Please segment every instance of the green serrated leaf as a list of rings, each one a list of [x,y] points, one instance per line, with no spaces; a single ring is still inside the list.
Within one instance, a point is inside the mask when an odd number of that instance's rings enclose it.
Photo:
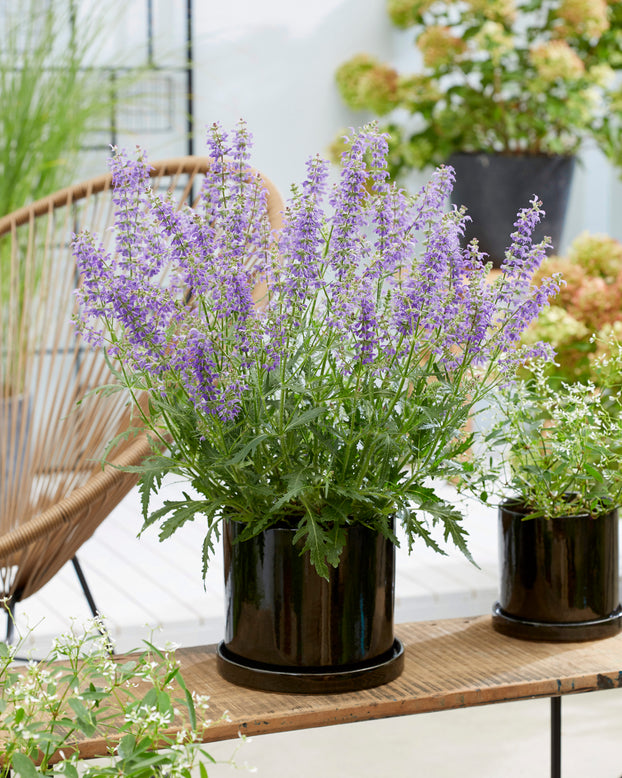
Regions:
[[[329,550],[329,541],[325,531],[311,516],[308,516],[302,520],[294,536],[293,542],[295,543],[304,538],[303,553],[306,551],[309,553],[310,561],[320,576],[328,580],[329,578],[329,570],[327,564],[327,553]]]
[[[270,437],[266,434],[261,434],[249,442],[239,451],[232,457],[222,463],[222,467],[226,467],[238,465],[247,459],[248,455],[256,450],[257,447]]]
[[[148,527],[165,518],[161,525],[159,536],[161,541],[169,537],[186,522],[194,520],[197,514],[207,515],[208,519],[212,517],[220,503],[209,503],[203,500],[195,500],[186,499],[174,501],[167,500],[161,508],[151,513],[144,521],[141,533]]]
[[[322,407],[317,407],[309,409],[301,414],[296,416],[289,421],[286,426],[284,431],[288,432],[298,427],[306,424],[318,417],[326,413],[326,409]]]

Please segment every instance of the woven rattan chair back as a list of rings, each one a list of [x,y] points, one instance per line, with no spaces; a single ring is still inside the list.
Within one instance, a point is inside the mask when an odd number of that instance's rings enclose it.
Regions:
[[[135,484],[137,478],[110,465],[137,465],[150,450],[144,436],[133,436],[106,453],[108,443],[131,425],[124,394],[89,393],[92,388],[107,382],[108,368],[102,356],[84,347],[76,337],[72,319],[77,273],[71,247],[72,235],[86,228],[101,235],[109,235],[114,213],[111,196],[112,180],[108,174],[58,192],[0,219],[0,294],[2,303],[0,331],[0,593],[15,603],[35,593],[66,563]],[[173,192],[181,206],[199,192],[202,176],[209,166],[209,158],[185,157],[153,164],[152,187]],[[279,228],[283,201],[270,181],[263,178],[268,192],[268,209],[272,228]],[[105,453],[109,465],[102,469],[101,460]]]

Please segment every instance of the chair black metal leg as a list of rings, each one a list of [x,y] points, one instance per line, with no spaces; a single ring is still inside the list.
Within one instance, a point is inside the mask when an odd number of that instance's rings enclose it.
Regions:
[[[561,778],[561,696],[551,697],[551,778]]]
[[[98,610],[80,564],[76,556],[74,556],[71,561],[79,581],[92,614],[95,619],[98,615]]]
[[[8,645],[12,645],[14,634],[14,619],[12,611],[12,605],[11,609],[7,603],[6,607],[7,615],[7,621],[6,636],[5,641]]]
[[[79,581],[92,614],[95,619],[98,619],[98,628],[101,633],[108,641],[110,654],[114,655],[114,651],[111,640],[104,623],[99,619],[100,613],[97,608],[93,597],[80,564],[76,556],[74,556],[71,561]]]

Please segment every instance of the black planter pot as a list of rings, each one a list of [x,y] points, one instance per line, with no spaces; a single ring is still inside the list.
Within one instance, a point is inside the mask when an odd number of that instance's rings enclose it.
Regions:
[[[329,581],[319,577],[310,562],[308,553],[300,554],[301,546],[292,544],[295,529],[272,528],[247,541],[235,542],[243,528],[238,522],[226,522],[223,534],[225,567],[226,623],[225,639],[218,648],[218,669],[224,678],[240,685],[271,691],[298,693],[329,693],[368,688],[392,681],[403,669],[403,647],[393,634],[395,549],[392,542],[362,526],[350,526],[339,566],[330,570]]]
[[[487,254],[494,267],[499,268],[504,258],[506,248],[511,244],[510,234],[515,231],[514,224],[518,211],[527,206],[535,194],[542,202],[546,215],[534,232],[534,241],[539,242],[547,235],[551,237],[554,249],[559,250],[575,163],[574,157],[561,156],[529,155],[476,154],[458,153],[450,156],[448,162],[456,171],[456,180],[451,199],[455,205],[465,205],[472,220],[466,227],[465,243],[477,236],[481,250]]]
[[[499,541],[501,574],[500,597],[493,610],[493,626],[500,632],[518,638],[555,641],[577,641],[604,638],[617,634],[622,627],[622,609],[619,596],[618,543],[618,516],[617,509],[595,518],[585,515],[569,517],[524,519],[528,512],[518,503],[508,502],[501,506],[499,512]]]

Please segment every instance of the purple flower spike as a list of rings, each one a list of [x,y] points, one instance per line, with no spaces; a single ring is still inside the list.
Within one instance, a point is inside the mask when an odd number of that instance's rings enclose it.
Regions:
[[[328,163],[317,156],[307,162],[307,176],[298,195],[289,204],[286,222],[279,238],[279,252],[285,267],[283,277],[283,296],[294,304],[315,294],[320,285],[320,275],[323,261],[322,234],[324,215],[322,208],[322,201],[325,194],[328,175]]]

